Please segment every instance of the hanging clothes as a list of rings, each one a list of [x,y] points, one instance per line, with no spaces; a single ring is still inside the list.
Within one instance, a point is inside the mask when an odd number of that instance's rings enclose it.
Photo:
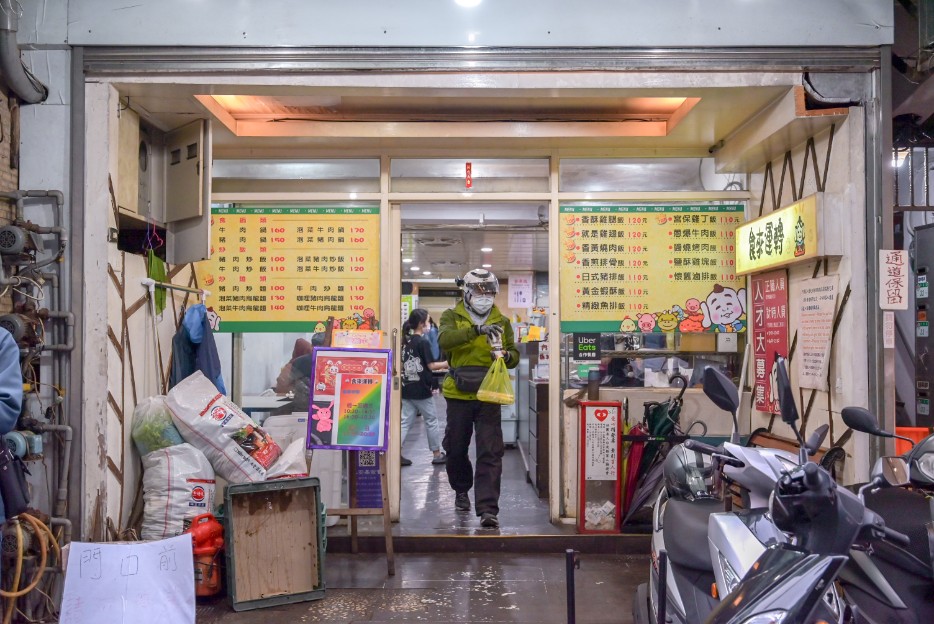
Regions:
[[[196,304],[185,312],[182,323],[173,339],[173,359],[169,387],[171,388],[198,370],[214,383],[220,393],[226,394],[219,357],[207,316],[205,304]]]

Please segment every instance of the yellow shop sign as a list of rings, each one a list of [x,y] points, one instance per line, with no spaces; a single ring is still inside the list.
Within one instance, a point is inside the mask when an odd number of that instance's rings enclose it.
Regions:
[[[736,231],[736,274],[754,273],[807,260],[828,254],[820,237],[824,232],[819,226],[823,221],[822,194],[818,193],[802,199],[786,207],[739,226]]]

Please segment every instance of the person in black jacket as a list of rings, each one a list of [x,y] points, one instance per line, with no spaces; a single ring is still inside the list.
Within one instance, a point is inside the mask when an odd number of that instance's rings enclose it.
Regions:
[[[422,414],[426,427],[429,447],[433,454],[432,464],[444,464],[447,456],[441,449],[441,436],[435,409],[433,393],[435,384],[431,370],[445,368],[445,363],[433,361],[430,344],[424,336],[430,326],[430,316],[426,309],[414,308],[403,327],[402,358],[402,416],[400,440],[403,447],[408,432],[418,412]],[[411,461],[402,455],[400,462],[403,466],[411,465]]]

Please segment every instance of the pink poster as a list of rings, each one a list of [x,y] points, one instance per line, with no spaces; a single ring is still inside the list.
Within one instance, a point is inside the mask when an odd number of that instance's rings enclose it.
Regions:
[[[752,276],[751,284],[752,296],[752,323],[755,382],[754,386],[756,410],[769,413],[779,413],[778,395],[775,362],[776,353],[786,358],[788,354],[788,311],[787,272],[784,269]]]

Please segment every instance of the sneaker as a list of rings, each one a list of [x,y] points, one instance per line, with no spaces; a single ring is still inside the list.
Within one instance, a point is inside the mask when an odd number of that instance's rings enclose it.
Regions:
[[[446,463],[446,455],[447,454],[442,451],[439,456],[434,456],[431,462],[433,464],[442,464]]]
[[[499,523],[497,515],[489,512],[484,512],[481,516],[481,526],[487,528],[499,528]]]
[[[412,465],[412,461],[411,460],[404,457],[405,456],[400,456],[400,462],[401,466],[408,466]]]
[[[467,492],[462,493],[456,493],[455,500],[455,509],[459,511],[470,511],[471,503]]]

